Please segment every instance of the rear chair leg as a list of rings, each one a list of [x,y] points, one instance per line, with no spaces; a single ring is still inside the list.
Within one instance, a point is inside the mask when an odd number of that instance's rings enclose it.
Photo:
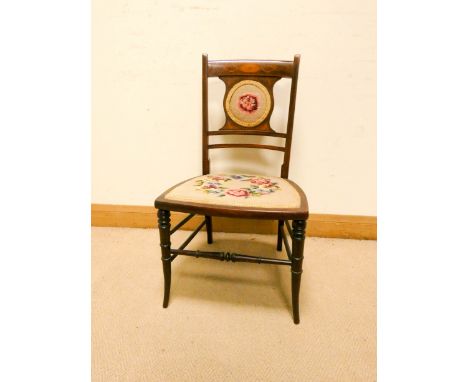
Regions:
[[[293,317],[295,324],[299,324],[300,320],[299,309],[299,295],[302,271],[303,253],[305,236],[306,220],[294,220],[292,226],[292,231],[293,235],[292,240],[292,256],[291,275],[292,295]]]
[[[213,243],[212,230],[212,217],[210,216],[205,216],[206,225],[207,237],[207,242],[208,244],[212,244]]]
[[[166,308],[168,305],[170,292],[171,280],[171,263],[170,256],[171,258],[170,249],[170,211],[158,209],[158,221],[160,237],[160,244],[162,256],[161,259],[162,259],[164,278],[164,293],[163,308]]]
[[[282,242],[283,244],[282,235],[282,228],[284,225],[284,220],[279,220],[278,223],[277,241],[277,251],[282,251]]]

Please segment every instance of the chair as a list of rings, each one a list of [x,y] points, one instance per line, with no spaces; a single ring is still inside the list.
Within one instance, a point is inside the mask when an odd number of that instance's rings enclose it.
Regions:
[[[306,197],[301,188],[288,178],[300,55],[296,55],[293,61],[256,61],[252,60],[226,61],[209,61],[207,55],[202,55],[202,175],[185,181],[169,189],[158,197],[154,204],[158,211],[158,221],[164,278],[164,293],[163,308],[168,306],[171,282],[171,263],[180,255],[227,261],[291,266],[291,276],[293,319],[295,324],[300,323],[299,310],[299,296],[302,268],[306,221],[308,217],[308,206]],[[212,226],[212,216],[278,220],[277,243],[277,250],[281,251],[283,242],[288,259],[281,259],[253,256],[227,252],[190,250],[184,249],[200,230],[206,225],[207,241],[210,245],[213,241]],[[222,148],[246,148],[276,150],[283,152],[284,156],[280,177],[271,177],[248,174],[211,174],[208,150]],[[269,124],[274,105],[273,94],[273,85],[282,78],[291,78],[291,88],[288,119],[286,133],[280,133],[273,130]],[[227,120],[220,130],[208,130],[208,77],[218,77],[227,85],[223,105]],[[239,143],[235,144],[209,144],[209,137],[219,135],[251,135],[277,137],[284,139],[284,146]],[[177,250],[171,247],[170,236],[192,218],[196,213],[205,217],[203,221]],[[170,218],[171,210],[189,214],[171,230]],[[290,247],[285,230],[285,225],[293,243]]]

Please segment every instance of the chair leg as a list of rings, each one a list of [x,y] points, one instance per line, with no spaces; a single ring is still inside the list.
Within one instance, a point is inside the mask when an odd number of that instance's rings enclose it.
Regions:
[[[166,308],[168,305],[170,292],[171,280],[171,263],[170,259],[171,255],[170,252],[170,211],[158,209],[158,221],[160,237],[160,244],[162,256],[162,261],[164,277],[164,291],[163,308]]]
[[[279,220],[278,223],[277,240],[277,251],[282,251],[282,242],[283,244],[282,235],[282,228],[284,225],[284,220]]]
[[[299,324],[300,320],[299,309],[299,295],[302,269],[303,255],[306,221],[304,220],[294,220],[292,226],[293,235],[292,242],[292,254],[291,277],[292,295],[293,317],[295,324]]]
[[[210,216],[205,216],[206,225],[207,237],[207,242],[208,244],[212,244],[213,243],[212,230],[212,217]]]

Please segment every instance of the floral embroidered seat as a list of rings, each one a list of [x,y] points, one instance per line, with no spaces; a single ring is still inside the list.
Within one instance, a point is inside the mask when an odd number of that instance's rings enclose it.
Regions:
[[[283,213],[289,211],[294,215],[303,211],[307,212],[307,204],[302,190],[293,182],[287,179],[277,177],[243,174],[208,174],[187,180],[170,189],[159,197],[156,202],[160,205],[165,203],[171,206],[171,210],[197,211],[200,206],[205,214],[207,208],[225,207],[229,208],[223,213],[217,213],[226,216],[231,216],[233,211],[236,215],[243,210],[249,210],[252,216],[257,211],[264,214],[270,210],[273,214],[279,211]],[[232,212],[229,207],[234,209]]]

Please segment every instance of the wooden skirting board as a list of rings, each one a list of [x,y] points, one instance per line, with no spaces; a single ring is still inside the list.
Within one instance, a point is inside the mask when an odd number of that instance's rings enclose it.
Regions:
[[[307,225],[307,236],[335,238],[364,239],[377,240],[377,217],[372,216],[339,215],[325,214],[310,214]],[[112,205],[104,204],[91,204],[91,226],[101,227],[157,228],[157,211],[154,207],[146,206]],[[213,231],[224,232],[269,234],[277,234],[277,225],[276,221],[232,218],[213,217]],[[203,216],[196,216],[185,224],[181,229],[193,230],[202,220]],[[171,225],[175,225],[188,214],[177,212],[171,212]]]

